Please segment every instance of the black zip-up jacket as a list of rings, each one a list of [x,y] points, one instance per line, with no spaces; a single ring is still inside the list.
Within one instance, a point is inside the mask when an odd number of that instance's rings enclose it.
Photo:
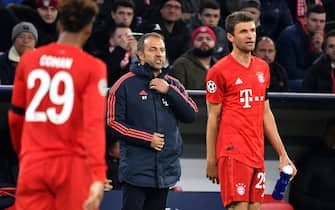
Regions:
[[[158,77],[164,79],[169,85],[169,89],[166,94],[162,94],[155,90],[150,90],[149,85],[150,81],[154,78],[153,72],[149,65],[141,65],[135,64],[130,67],[130,72],[121,77],[113,86],[109,91],[108,102],[107,124],[111,127],[114,134],[120,141],[120,159],[119,176],[120,182],[126,182],[133,185],[143,187],[166,188],[173,186],[179,180],[181,173],[179,158],[182,151],[182,139],[178,127],[178,121],[189,123],[195,121],[197,110],[197,106],[189,96],[179,81],[168,75],[165,69]],[[154,132],[164,134],[165,143],[162,151],[157,151],[150,147],[150,145]]]

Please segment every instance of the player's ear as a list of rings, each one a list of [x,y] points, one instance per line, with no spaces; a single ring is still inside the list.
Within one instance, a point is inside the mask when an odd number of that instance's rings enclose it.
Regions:
[[[227,39],[231,42],[233,42],[234,36],[230,33],[228,31],[227,35]]]

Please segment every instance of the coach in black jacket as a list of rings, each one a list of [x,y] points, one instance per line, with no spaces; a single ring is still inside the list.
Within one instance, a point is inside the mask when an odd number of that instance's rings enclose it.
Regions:
[[[123,199],[123,210],[158,210],[165,209],[166,200],[169,187],[174,186],[180,177],[181,173],[179,158],[181,154],[182,146],[182,140],[177,126],[178,121],[185,122],[193,122],[196,117],[197,109],[196,105],[189,96],[181,84],[175,79],[167,75],[167,71],[163,69],[166,61],[165,46],[162,35],[155,33],[147,33],[138,41],[138,55],[140,60],[140,64],[136,64],[131,67],[129,72],[118,80],[110,90],[108,100],[108,109],[107,122],[114,132],[117,137],[120,141],[120,157],[119,178],[122,183]]]

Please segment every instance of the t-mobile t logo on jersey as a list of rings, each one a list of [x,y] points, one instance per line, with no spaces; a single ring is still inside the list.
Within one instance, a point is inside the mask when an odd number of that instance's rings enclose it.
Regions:
[[[264,96],[254,96],[253,98],[252,89],[243,89],[245,90],[240,90],[240,102],[243,103],[244,103],[243,108],[251,108],[251,104],[249,104],[253,101],[264,101]]]
[[[252,89],[243,89],[245,90],[240,90],[240,102],[243,103],[244,103],[243,109],[244,108],[251,108],[250,102],[252,101]]]

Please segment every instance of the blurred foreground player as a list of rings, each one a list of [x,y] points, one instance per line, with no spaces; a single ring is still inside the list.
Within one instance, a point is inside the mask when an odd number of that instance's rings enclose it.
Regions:
[[[52,43],[25,54],[18,65],[16,73],[12,98],[12,104],[9,114],[10,127],[13,146],[19,155],[20,165],[20,171],[16,196],[16,209],[21,210],[62,210],[66,209],[77,210],[90,210],[97,209],[103,197],[104,182],[106,178],[106,165],[104,157],[105,147],[104,113],[105,107],[106,67],[102,62],[83,52],[81,48],[90,35],[95,17],[98,11],[94,1],[88,0],[64,0],[59,2],[59,27],[61,31],[57,43]]]
[[[228,16],[226,20],[227,36],[233,47],[231,54],[218,61],[208,72],[206,80],[207,84],[206,98],[208,111],[207,132],[207,166],[206,170],[208,179],[216,183],[220,182],[221,194],[224,205],[228,210],[259,210],[264,194],[265,179],[264,166],[264,133],[279,156],[279,168],[289,164],[294,168],[293,177],[296,172],[295,166],[289,158],[278,133],[276,125],[267,96],[270,80],[269,65],[264,61],[250,54],[255,48],[256,34],[256,28],[252,15],[247,12],[235,12]]]

